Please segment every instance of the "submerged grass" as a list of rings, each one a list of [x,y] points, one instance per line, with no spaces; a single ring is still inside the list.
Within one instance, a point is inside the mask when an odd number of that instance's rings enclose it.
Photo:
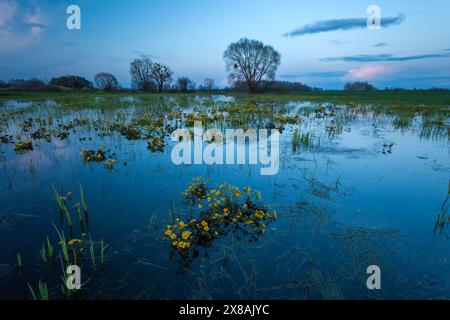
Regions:
[[[437,232],[441,233],[441,234],[445,232],[445,228],[449,225],[450,221],[450,217],[448,213],[448,210],[450,205],[449,201],[450,197],[450,181],[449,179],[448,188],[448,192],[446,197],[437,216],[434,231],[434,235]],[[447,236],[447,238],[450,238],[450,237]]]

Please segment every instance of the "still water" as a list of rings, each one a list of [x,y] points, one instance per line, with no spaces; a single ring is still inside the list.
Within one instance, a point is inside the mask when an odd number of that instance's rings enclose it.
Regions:
[[[449,208],[444,202],[449,192],[450,167],[449,118],[434,121],[439,115],[383,113],[370,107],[288,102],[284,103],[258,104],[221,96],[140,100],[134,97],[111,100],[98,99],[73,105],[69,102],[47,101],[28,103],[9,101],[1,105],[0,142],[0,299],[32,299],[31,286],[37,294],[39,280],[47,284],[49,299],[64,299],[67,295],[61,290],[63,270],[66,265],[58,232],[64,236],[69,245],[69,260],[81,266],[82,290],[69,297],[77,299],[361,299],[450,298],[450,241],[446,240],[446,225],[435,230],[436,216]],[[264,221],[264,233],[256,235],[230,230],[197,247],[195,255],[174,249],[165,232],[168,225],[198,217],[207,209],[187,204],[183,192],[197,179],[216,189],[225,182],[239,188],[250,187],[261,192],[261,199],[254,200],[278,213],[276,219]],[[260,165],[174,165],[171,159],[172,148],[178,143],[170,141],[170,133],[177,128],[191,128],[193,120],[201,120],[207,128],[280,128],[280,168],[276,175],[260,175]],[[381,270],[381,290],[367,290],[368,265],[378,265]],[[102,150],[112,162],[86,160],[86,149],[94,151]],[[55,190],[71,216],[72,227],[56,201]],[[15,150],[15,143],[32,140],[32,150]],[[80,184],[88,212],[82,210]],[[53,247],[53,256],[49,254],[47,239]],[[18,253],[22,266],[18,267]]]

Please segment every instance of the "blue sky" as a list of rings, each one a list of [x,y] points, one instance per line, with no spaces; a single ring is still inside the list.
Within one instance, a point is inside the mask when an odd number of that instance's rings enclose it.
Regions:
[[[49,80],[53,75],[76,74],[92,80],[95,73],[104,71],[114,73],[124,87],[130,86],[129,63],[142,55],[149,55],[171,67],[176,76],[188,76],[199,84],[207,77],[213,78],[219,86],[226,85],[226,73],[222,55],[228,44],[244,37],[260,40],[273,46],[281,55],[281,65],[277,73],[277,79],[303,82],[310,85],[331,89],[341,88],[347,81],[366,80],[380,87],[397,86],[409,88],[450,87],[450,0],[422,1],[412,0],[385,1],[378,0],[360,1],[242,0],[131,0],[127,1],[109,0],[60,1],[52,0],[0,0],[0,79],[37,77]],[[364,27],[367,7],[373,3],[381,8],[382,30],[369,30]],[[71,3],[81,7],[81,30],[67,30],[66,25],[66,9]]]

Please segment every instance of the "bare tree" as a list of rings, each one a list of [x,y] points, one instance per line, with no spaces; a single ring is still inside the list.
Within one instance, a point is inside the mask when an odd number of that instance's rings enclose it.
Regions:
[[[94,80],[96,86],[101,89],[105,91],[113,91],[117,89],[118,89],[119,85],[116,77],[113,75],[109,73],[102,72],[97,74],[96,73]]]
[[[136,59],[131,63],[130,68],[130,73],[132,78],[132,82],[134,86],[140,90],[147,92],[151,91],[155,86],[152,75],[152,67],[153,63],[149,57],[143,57],[140,59]]]
[[[209,91],[213,90],[215,85],[214,80],[210,78],[206,78],[204,81],[203,85],[204,89]]]
[[[249,91],[253,93],[257,91],[260,81],[264,79],[271,80],[275,78],[276,71],[280,63],[281,57],[280,55],[273,47],[265,45],[261,42],[256,40],[252,40],[245,38],[243,38],[238,41],[229,45],[223,55],[226,64],[226,68],[229,73],[230,80],[235,81],[245,81],[248,87]]]
[[[156,83],[159,92],[163,92],[165,86],[169,85],[172,81],[172,77],[173,73],[168,66],[161,64],[157,63],[153,63],[150,69],[151,71],[151,76],[152,80]]]

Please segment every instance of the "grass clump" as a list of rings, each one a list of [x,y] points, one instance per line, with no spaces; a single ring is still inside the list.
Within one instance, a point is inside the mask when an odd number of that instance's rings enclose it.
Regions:
[[[14,150],[17,152],[21,153],[33,150],[33,145],[31,140],[18,140],[14,145]]]

